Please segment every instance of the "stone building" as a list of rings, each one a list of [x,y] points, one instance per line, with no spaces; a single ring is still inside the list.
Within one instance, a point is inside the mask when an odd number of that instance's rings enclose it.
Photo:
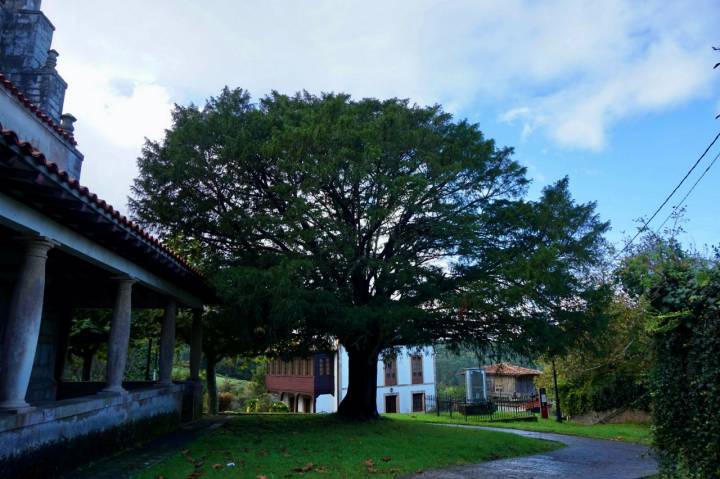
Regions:
[[[61,122],[63,104],[67,85],[56,70],[58,53],[50,48],[55,27],[40,10],[41,0],[0,0],[0,70],[16,85],[24,92],[26,96],[56,123]]]
[[[170,429],[197,416],[200,399],[201,310],[214,297],[199,274],[181,258],[79,183],[83,158],[72,135],[72,116],[62,114],[66,84],[55,70],[57,53],[51,50],[53,26],[40,10],[40,0],[0,0],[0,473],[0,477],[54,477],[60,471],[97,458],[98,454]],[[63,377],[69,332],[78,308],[106,308],[112,310],[105,381],[69,382]],[[129,383],[125,378],[132,311],[145,308],[164,309],[160,337],[159,381]],[[173,383],[172,372],[177,312],[182,307],[193,314],[189,380]]]

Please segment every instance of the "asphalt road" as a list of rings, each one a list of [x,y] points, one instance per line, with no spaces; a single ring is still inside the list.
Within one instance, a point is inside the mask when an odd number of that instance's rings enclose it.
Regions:
[[[562,442],[566,447],[551,452],[530,456],[491,461],[479,464],[425,472],[411,477],[419,479],[454,479],[477,478],[530,479],[561,478],[604,479],[634,479],[652,476],[658,472],[657,462],[649,448],[643,445],[625,442],[602,440],[548,433],[473,426],[441,425],[449,427],[463,427],[510,433],[532,438]]]

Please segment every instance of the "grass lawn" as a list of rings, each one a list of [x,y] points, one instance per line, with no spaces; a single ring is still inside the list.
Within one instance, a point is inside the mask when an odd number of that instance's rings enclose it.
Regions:
[[[329,478],[358,478],[369,476],[384,478],[447,466],[481,462],[486,460],[544,452],[561,447],[556,443],[529,439],[507,434],[484,431],[443,428],[417,422],[386,419],[366,423],[345,421],[332,415],[242,415],[233,419],[223,427],[195,441],[188,449],[169,458],[137,476],[141,479],[168,479],[194,477],[211,478],[282,478],[299,476]],[[235,467],[226,466],[233,461]]]
[[[495,422],[466,422],[463,416],[456,414],[451,418],[447,415],[436,416],[435,414],[392,414],[393,419],[416,422],[433,422],[459,424],[472,424],[502,428],[506,428],[574,435],[602,439],[616,440],[640,443],[650,445],[652,438],[649,424],[627,423],[615,424],[582,425],[570,422],[559,423],[552,419],[543,419],[539,418],[537,422],[513,422],[509,423]]]

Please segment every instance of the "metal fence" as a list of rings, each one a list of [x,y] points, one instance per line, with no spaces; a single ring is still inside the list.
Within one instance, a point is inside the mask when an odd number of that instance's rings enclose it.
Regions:
[[[439,416],[447,416],[452,419],[468,422],[479,422],[525,420],[531,420],[535,418],[535,412],[539,412],[539,398],[534,395],[495,395],[484,401],[469,401],[465,398],[449,396],[436,396],[430,395],[426,396],[425,413]]]

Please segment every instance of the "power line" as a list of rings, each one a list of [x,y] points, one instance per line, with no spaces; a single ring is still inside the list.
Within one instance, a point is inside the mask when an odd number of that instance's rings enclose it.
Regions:
[[[710,150],[720,137],[720,131],[714,138],[697,160],[671,192],[654,212],[648,220],[644,222],[643,226],[638,231],[624,246],[613,258],[613,260],[617,259],[621,254],[625,252],[642,233],[647,230],[649,225],[670,200]]]
[[[720,157],[720,152],[719,152],[704,171],[680,201],[674,206],[672,211],[659,227],[656,231],[660,231],[662,228],[677,210],[680,208],[690,195],[698,184],[704,177]]]

